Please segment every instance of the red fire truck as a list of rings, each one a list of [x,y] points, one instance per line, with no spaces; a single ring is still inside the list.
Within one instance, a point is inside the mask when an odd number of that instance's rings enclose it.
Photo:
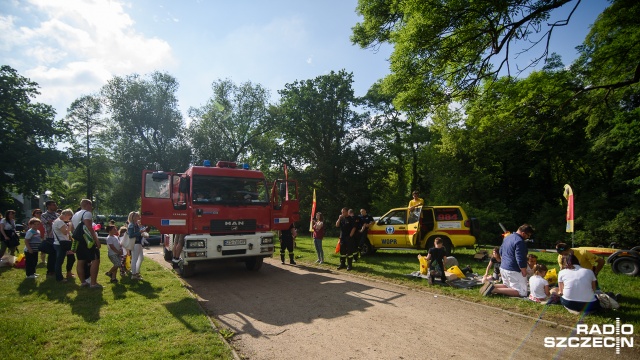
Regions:
[[[183,173],[144,170],[142,174],[142,223],[155,227],[162,233],[165,261],[173,261],[173,246],[184,241],[180,259],[174,265],[182,277],[193,276],[195,264],[207,261],[234,260],[244,262],[249,270],[259,271],[265,257],[271,257],[274,251],[274,231],[288,229],[291,223],[299,220],[299,205],[296,181],[287,179],[285,167],[285,179],[275,180],[269,189],[262,171],[250,170],[246,164],[238,164],[234,162],[220,161],[214,166],[205,160],[203,166],[193,166]]]

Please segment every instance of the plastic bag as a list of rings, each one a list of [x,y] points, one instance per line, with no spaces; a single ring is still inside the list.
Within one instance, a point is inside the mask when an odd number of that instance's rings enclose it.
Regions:
[[[336,254],[340,253],[340,241],[338,241],[336,246],[335,251]]]
[[[548,270],[544,278],[548,282],[550,286],[553,285],[557,284],[558,280],[558,276],[557,273],[556,268],[552,268]]]
[[[12,255],[4,255],[0,260],[0,267],[4,267],[7,266],[9,267],[14,266],[16,259],[16,257]]]
[[[420,273],[424,275],[426,275],[428,272],[428,263],[425,256],[418,255],[418,257],[420,265]]]
[[[131,258],[130,254],[127,254],[125,260],[125,269],[128,271],[132,270],[131,269]]]
[[[446,271],[455,275],[459,278],[461,279],[466,278],[466,277],[459,267],[455,265],[446,270]]]
[[[23,253],[20,253],[17,257],[15,262],[14,265],[17,268],[25,268],[26,266],[26,259]]]

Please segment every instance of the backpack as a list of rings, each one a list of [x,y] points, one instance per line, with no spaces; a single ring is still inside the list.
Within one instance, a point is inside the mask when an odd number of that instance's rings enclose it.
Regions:
[[[84,224],[82,218],[86,212],[87,211],[83,212],[81,216],[81,220],[79,224],[74,230],[72,235],[72,239],[78,242],[80,242],[84,240],[83,236],[84,234]]]

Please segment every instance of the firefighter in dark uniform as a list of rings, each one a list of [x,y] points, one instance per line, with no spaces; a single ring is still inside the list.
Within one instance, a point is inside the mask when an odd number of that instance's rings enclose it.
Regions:
[[[354,226],[356,230],[354,234],[353,239],[351,239],[351,244],[352,248],[348,251],[352,254],[353,261],[357,262],[359,254],[360,245],[359,244],[360,230],[362,225],[360,216],[355,216],[355,213],[353,209],[348,209],[348,215],[355,220]]]
[[[367,213],[366,209],[360,209],[359,222],[358,226],[357,241],[357,249],[354,255],[354,260],[358,260],[362,246],[367,239],[367,235],[369,227],[374,221],[373,217]]]
[[[355,219],[348,214],[348,208],[342,208],[341,214],[336,222],[336,227],[340,227],[340,266],[336,269],[343,269],[352,270],[352,252],[355,247],[354,242],[354,237],[356,230]],[[345,266],[345,261],[347,262],[347,266]]]
[[[295,228],[293,222],[288,229],[280,231],[280,255],[282,264],[285,264],[285,250],[288,250],[289,254],[290,264],[295,265],[297,264],[294,260],[294,238],[297,232]]]

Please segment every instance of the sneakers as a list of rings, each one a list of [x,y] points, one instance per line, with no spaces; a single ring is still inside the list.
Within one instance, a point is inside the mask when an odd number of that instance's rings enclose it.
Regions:
[[[34,274],[32,275],[30,275],[25,278],[29,279],[35,279],[38,277]]]
[[[486,282],[480,289],[480,294],[483,296],[489,296],[495,287],[492,282]]]
[[[94,289],[103,289],[103,286],[101,284],[95,283],[97,284],[91,285],[90,284],[89,288]]]
[[[347,266],[346,270],[348,271],[352,270],[352,267],[351,266]]]
[[[110,272],[106,272],[105,275],[110,278],[112,277],[112,274]]]
[[[179,258],[173,257],[172,259],[172,263],[177,264],[179,263],[181,259]]]
[[[115,278],[114,278],[109,281],[112,283],[118,283],[118,280]]]

